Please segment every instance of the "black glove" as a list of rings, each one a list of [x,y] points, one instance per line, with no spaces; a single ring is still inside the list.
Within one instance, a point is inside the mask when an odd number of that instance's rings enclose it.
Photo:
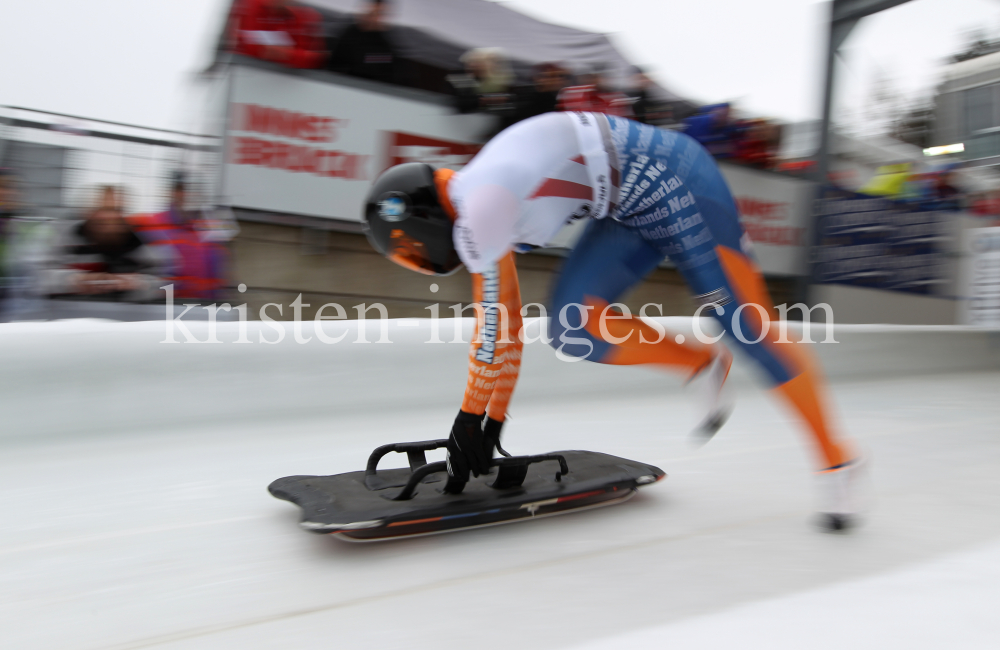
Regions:
[[[460,411],[453,425],[447,446],[448,471],[451,476],[466,480],[470,471],[476,476],[489,473],[495,445],[499,438],[501,423],[487,419],[488,434],[484,431],[483,416]]]
[[[500,436],[504,421],[498,421],[491,418],[487,417],[483,427],[485,441],[487,445],[487,450],[488,458],[493,459],[495,449],[502,449],[500,445]]]

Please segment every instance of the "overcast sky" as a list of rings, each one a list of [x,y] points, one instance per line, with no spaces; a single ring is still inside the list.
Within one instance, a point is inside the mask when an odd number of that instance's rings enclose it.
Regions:
[[[767,116],[796,120],[818,117],[820,110],[821,72],[829,9],[828,3],[811,0],[617,0],[613,2],[577,0],[515,0],[507,4],[539,18],[589,30],[609,32],[629,59],[653,67],[658,81],[682,95],[706,102],[735,101],[739,107]],[[958,49],[968,31],[979,25],[992,35],[1000,35],[1000,3],[996,0],[916,0],[863,20],[844,46],[838,73],[841,82],[838,92],[841,103],[855,108],[862,104],[877,71],[894,78],[904,92],[912,96],[935,85],[941,60]]]
[[[164,128],[189,128],[192,123],[194,72],[205,64],[229,0],[5,0],[0,29],[0,104],[11,104]],[[821,60],[827,3],[805,0],[516,0],[508,5],[541,19],[594,31],[610,32],[627,57],[653,68],[654,76],[664,85],[698,102],[734,101],[744,110],[791,121],[818,116]],[[935,84],[939,61],[958,47],[966,31],[979,25],[993,35],[1000,34],[1000,2],[996,0],[917,0],[864,21],[846,45],[841,67],[841,104],[858,109],[877,72],[893,77],[904,91],[912,95]]]

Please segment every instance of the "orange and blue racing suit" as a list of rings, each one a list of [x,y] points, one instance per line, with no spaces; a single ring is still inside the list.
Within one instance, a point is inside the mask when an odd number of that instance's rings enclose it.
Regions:
[[[551,113],[524,121],[500,133],[460,173],[438,172],[439,193],[455,219],[455,247],[474,277],[475,300],[480,304],[478,341],[471,350],[469,379],[462,410],[502,420],[517,379],[520,363],[520,299],[512,251],[547,244],[568,219],[591,218],[559,273],[549,306],[551,344],[565,355],[616,365],[658,364],[692,375],[708,365],[717,353],[713,346],[666,336],[628,313],[602,318],[631,289],[668,257],[697,297],[735,343],[753,359],[802,419],[819,452],[821,468],[839,467],[852,459],[846,443],[832,430],[819,375],[802,346],[779,343],[779,328],[769,326],[775,312],[726,183],[710,154],[689,136],[623,119],[592,113]]]

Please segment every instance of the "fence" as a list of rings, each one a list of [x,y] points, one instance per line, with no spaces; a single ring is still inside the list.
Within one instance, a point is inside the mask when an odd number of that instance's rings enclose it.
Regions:
[[[163,317],[164,306],[87,300],[43,299],[32,289],[35,276],[33,263],[46,245],[46,234],[52,232],[45,222],[77,217],[93,203],[97,186],[112,184],[125,188],[125,210],[131,214],[156,212],[167,209],[171,175],[183,170],[187,182],[188,208],[203,208],[215,205],[214,183],[219,167],[219,137],[157,129],[4,105],[0,109],[0,167],[13,169],[18,197],[18,226],[6,228],[4,247],[0,320],[47,320],[71,318],[108,318],[116,320],[155,320]],[[203,319],[209,316],[204,309],[190,311],[184,319]],[[221,215],[214,211],[216,223]]]
[[[128,212],[150,212],[164,209],[167,201],[168,179],[174,171],[183,170],[189,177],[189,192],[200,205],[214,202],[214,180],[218,164],[218,137],[145,127],[3,105],[0,109],[0,166],[12,168],[17,175],[21,194],[28,211],[38,216],[58,218],[70,215],[88,204],[91,189],[100,184],[117,184],[126,187]]]

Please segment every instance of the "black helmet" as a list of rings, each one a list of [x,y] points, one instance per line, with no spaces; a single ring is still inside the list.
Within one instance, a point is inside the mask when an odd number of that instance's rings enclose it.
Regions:
[[[453,224],[440,202],[435,185],[434,169],[425,163],[405,163],[388,169],[373,183],[366,200],[364,218],[364,230],[373,247],[389,259],[406,268],[430,275],[448,275],[462,265],[452,240]]]

